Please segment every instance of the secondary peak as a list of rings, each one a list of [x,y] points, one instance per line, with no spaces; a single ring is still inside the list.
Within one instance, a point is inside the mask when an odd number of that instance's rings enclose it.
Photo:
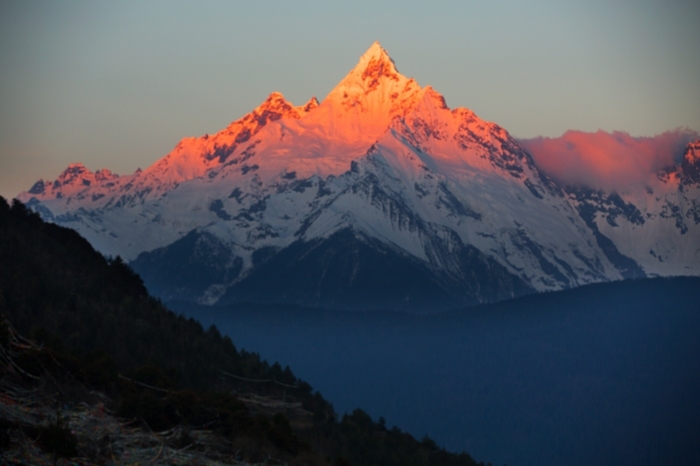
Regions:
[[[312,97],[306,104],[301,107],[302,112],[307,113],[315,108],[319,106],[319,102],[317,98],[313,95]]]
[[[283,95],[279,92],[272,92],[263,103],[256,108],[253,112],[242,119],[242,121],[251,120],[255,120],[259,126],[263,126],[270,121],[274,121],[283,118],[293,118],[297,119],[301,117],[299,109],[285,99]]]
[[[72,163],[60,174],[58,179],[63,183],[68,183],[80,176],[91,173],[82,163],[76,162],[78,163]]]
[[[271,109],[290,108],[294,106],[285,99],[282,93],[275,91],[270,94],[267,98],[258,108],[264,109],[273,108]]]

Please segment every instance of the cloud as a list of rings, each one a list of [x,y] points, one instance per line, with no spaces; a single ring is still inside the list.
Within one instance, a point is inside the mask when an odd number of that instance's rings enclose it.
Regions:
[[[649,183],[661,169],[674,165],[681,161],[686,144],[691,141],[700,139],[700,133],[687,129],[678,129],[650,137],[632,137],[628,133],[616,131],[611,133],[600,131],[591,134],[579,131],[568,131],[558,138],[540,137],[520,140],[521,144],[529,151],[538,167],[549,176],[561,184],[576,186],[583,186],[610,191],[619,191],[642,186]]]

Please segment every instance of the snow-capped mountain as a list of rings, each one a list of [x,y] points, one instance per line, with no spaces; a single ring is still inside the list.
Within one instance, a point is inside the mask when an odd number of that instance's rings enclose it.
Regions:
[[[687,145],[682,161],[679,165],[660,172],[655,180],[636,190],[632,189],[619,193],[598,191],[582,188],[567,188],[567,193],[583,219],[595,233],[601,248],[614,248],[623,255],[634,260],[636,265],[624,259],[621,265],[627,263],[651,276],[690,275],[700,275],[700,140]]]
[[[352,71],[319,103],[315,98],[298,108],[275,92],[255,110],[216,134],[183,139],[173,151],[145,170],[119,177],[104,169],[93,173],[78,163],[70,166],[55,182],[40,181],[18,197],[45,218],[77,230],[105,255],[123,255],[144,278],[151,291],[167,299],[188,299],[208,303],[238,301],[285,302],[348,308],[436,308],[501,299],[536,291],[555,290],[593,282],[649,275],[700,274],[700,142],[689,145],[682,164],[659,175],[658,183],[638,193],[611,193],[559,186],[541,173],[526,150],[499,125],[483,121],[467,108],[449,109],[440,93],[400,74],[384,49],[375,42]]]

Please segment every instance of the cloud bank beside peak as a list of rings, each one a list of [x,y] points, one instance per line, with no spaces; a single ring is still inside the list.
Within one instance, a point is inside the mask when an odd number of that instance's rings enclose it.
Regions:
[[[600,131],[592,133],[578,131],[568,131],[558,138],[540,137],[520,140],[521,144],[529,151],[538,167],[546,174],[558,182],[566,185],[587,187],[609,191],[620,191],[648,185],[661,169],[680,163],[686,144],[700,138],[700,132],[688,129],[677,129],[650,137],[632,137],[627,132],[615,131],[611,133]]]

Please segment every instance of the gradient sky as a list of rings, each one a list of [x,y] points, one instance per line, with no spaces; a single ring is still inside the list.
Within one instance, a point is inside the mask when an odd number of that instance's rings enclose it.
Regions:
[[[377,39],[390,54],[400,72],[443,93],[450,107],[469,107],[481,117],[500,124],[516,137],[558,136],[570,129],[586,131],[625,131],[634,136],[650,136],[679,127],[700,130],[700,6],[696,0],[645,1],[641,0],[442,2],[438,5],[412,1],[390,2],[184,2],[171,0],[142,2],[24,1],[0,2],[0,195],[11,198],[40,178],[53,179],[71,162],[82,162],[90,169],[108,168],[122,175],[144,168],[170,151],[182,137],[216,132],[259,105],[271,91],[279,91],[298,106],[315,94],[321,100],[356,63],[361,54]]]

